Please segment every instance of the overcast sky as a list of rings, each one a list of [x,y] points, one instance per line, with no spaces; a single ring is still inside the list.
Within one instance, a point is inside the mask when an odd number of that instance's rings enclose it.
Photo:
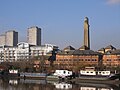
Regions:
[[[9,30],[15,30],[19,32],[19,41],[26,41],[27,32],[27,28],[31,27],[32,26],[37,26],[41,28],[42,30],[42,44],[48,43],[57,45],[62,49],[70,45],[77,49],[83,45],[83,28],[84,18],[87,16],[89,18],[90,30],[90,35],[91,49],[93,50],[97,50],[110,44],[120,49],[120,0],[1,0],[0,3],[0,34],[1,34]]]

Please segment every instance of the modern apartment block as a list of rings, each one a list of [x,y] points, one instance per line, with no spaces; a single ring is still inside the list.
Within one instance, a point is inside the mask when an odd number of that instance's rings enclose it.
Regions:
[[[0,62],[11,62],[20,61],[29,60],[37,56],[45,55],[49,52],[53,50],[55,47],[57,50],[58,46],[49,44],[47,44],[39,46],[34,46],[24,42],[19,42],[21,43],[18,43],[16,47],[8,46],[1,46],[0,49]]]
[[[56,48],[57,50],[58,46],[49,44],[41,45],[41,28],[39,28],[36,26],[35,26],[33,27],[28,28],[28,34],[27,32],[28,37],[27,38],[28,42],[27,43],[23,42],[18,43],[18,32],[14,31],[7,31],[4,35],[0,35],[0,62],[11,62],[25,60],[29,60],[37,56],[43,55],[47,55],[45,54],[51,51],[55,48]]]
[[[27,37],[27,42],[32,45],[40,46],[41,44],[41,28],[36,27],[38,26],[35,26],[28,28]]]
[[[18,32],[14,31],[8,31],[4,34],[7,35],[5,37],[5,41],[7,46],[17,46],[18,42]]]
[[[5,32],[5,34],[1,35],[0,36],[0,46],[4,45],[9,46],[17,46],[18,40],[18,32],[14,31],[9,31]]]
[[[6,45],[5,44],[5,34],[1,34],[3,35],[0,35],[0,46]]]

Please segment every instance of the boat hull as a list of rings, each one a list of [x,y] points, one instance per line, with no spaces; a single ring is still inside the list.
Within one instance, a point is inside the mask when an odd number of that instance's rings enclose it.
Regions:
[[[54,76],[50,75],[51,76],[47,76],[46,79],[47,80],[54,81],[58,81],[60,78],[58,76]]]
[[[20,78],[22,78],[27,79],[25,78],[29,79],[27,78],[34,79],[45,79],[47,75],[46,73],[33,73],[25,72],[23,73],[24,72],[20,73]]]

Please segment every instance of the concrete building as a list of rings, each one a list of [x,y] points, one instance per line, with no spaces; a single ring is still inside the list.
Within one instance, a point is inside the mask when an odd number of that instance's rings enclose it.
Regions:
[[[13,48],[12,46],[1,46],[0,49],[0,62],[14,61],[15,61],[14,57],[15,59],[15,53],[16,47]]]
[[[17,46],[18,40],[18,32],[14,31],[7,31],[5,34],[5,45],[10,46]]]
[[[19,42],[21,43],[18,43],[16,47],[10,46],[1,46],[0,49],[0,62],[12,62],[21,61],[28,60],[32,59],[37,56],[45,55],[49,52],[53,50],[55,47],[57,50],[58,46],[49,44],[47,44],[39,46],[34,46],[24,42]]]
[[[89,49],[90,49],[90,42],[89,29],[89,22],[88,17],[85,17],[84,24],[84,46],[88,47],[86,48]]]
[[[35,26],[28,28],[27,36],[27,40],[29,44],[39,46],[41,45],[41,28],[36,27],[38,26]]]
[[[1,35],[0,36],[0,46],[6,45],[5,44],[5,35],[3,34]]]
[[[0,35],[0,46],[6,45],[7,46],[17,46],[18,40],[18,32],[14,31],[8,31],[4,34]]]

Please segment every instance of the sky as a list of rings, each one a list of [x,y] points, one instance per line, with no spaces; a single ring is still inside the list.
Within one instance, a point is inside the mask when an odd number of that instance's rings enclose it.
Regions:
[[[84,35],[83,28],[84,18],[87,16],[89,18],[90,30],[90,41],[91,49],[93,50],[97,50],[101,48],[105,47],[109,45],[112,45],[117,48],[120,49],[120,0],[0,0],[0,34],[2,34],[6,32],[6,31],[13,30],[17,31],[19,34],[19,42],[28,40],[27,39],[27,30],[28,28],[33,26],[37,26],[42,29],[42,44],[46,44],[47,43],[59,46],[60,50],[70,45],[77,49],[83,45],[83,33]]]

